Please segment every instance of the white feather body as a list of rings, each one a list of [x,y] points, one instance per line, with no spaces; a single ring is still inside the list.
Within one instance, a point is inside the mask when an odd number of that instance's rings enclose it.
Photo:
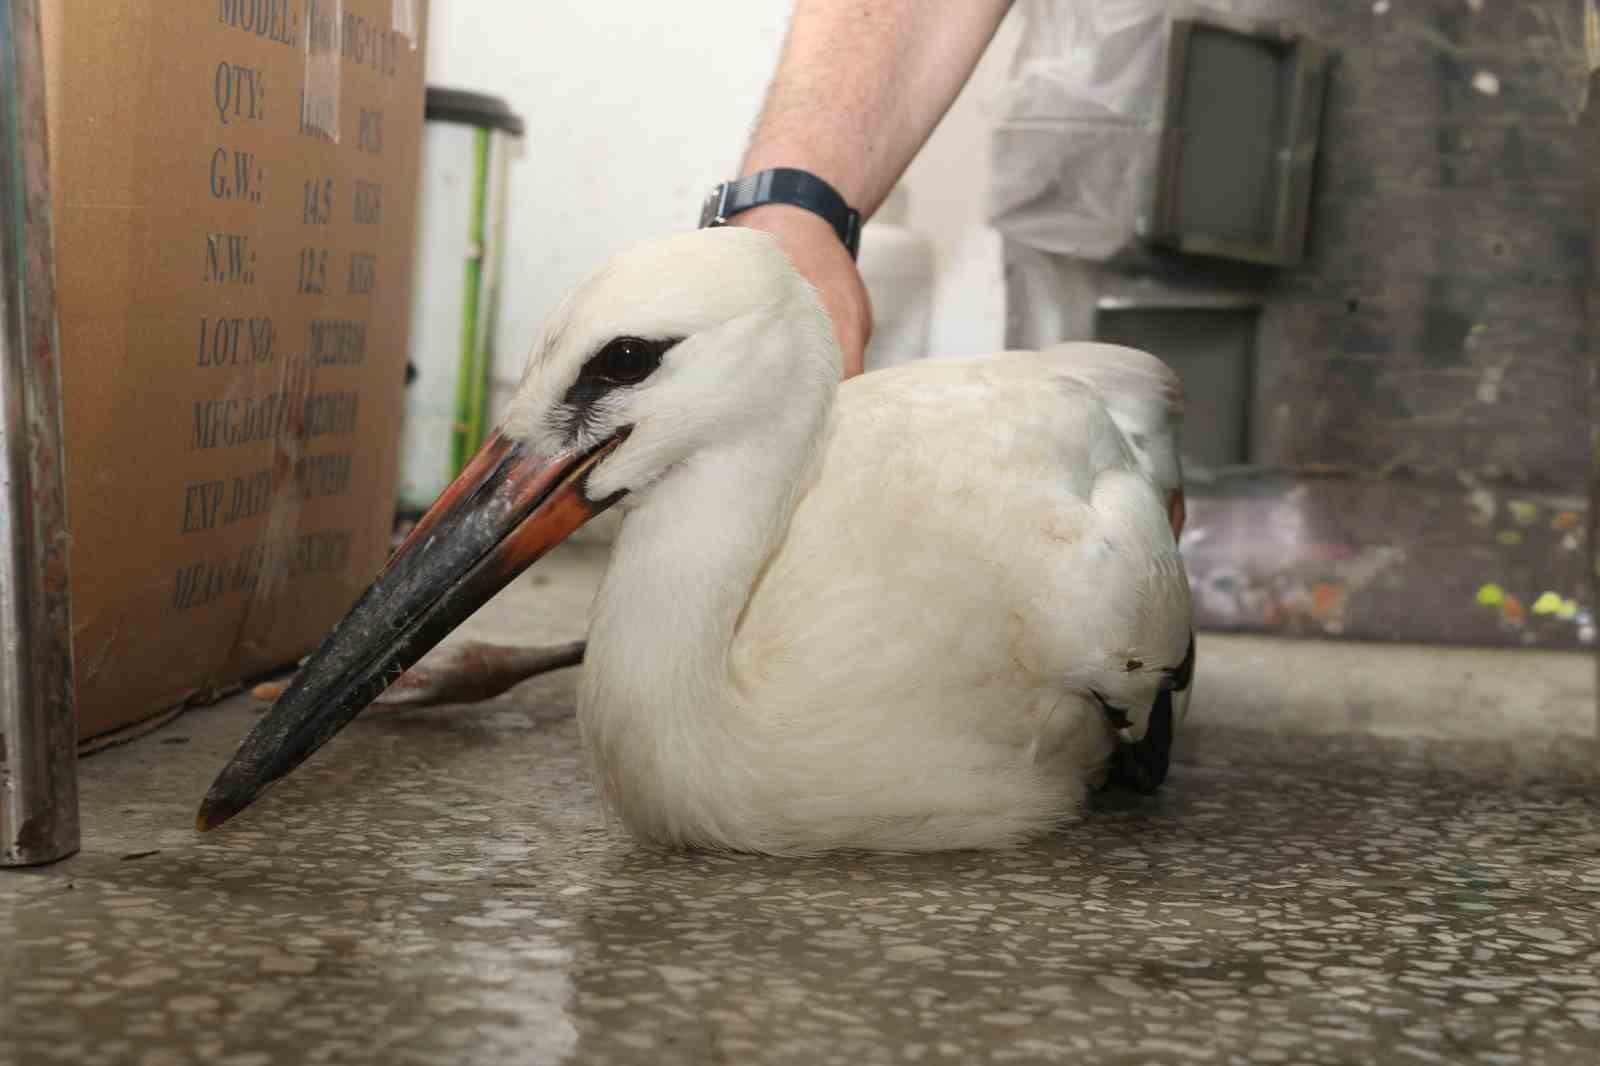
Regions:
[[[1167,515],[1166,494],[1179,486],[1175,436],[1181,405],[1175,376],[1147,354],[1090,343],[896,367],[836,385],[838,352],[812,294],[763,240],[672,238],[609,267],[566,305],[532,366],[506,427],[532,440],[553,432],[552,409],[586,350],[638,309],[624,299],[654,278],[652,328],[684,336],[653,381],[616,405],[635,432],[594,475],[591,496],[629,489],[609,569],[594,605],[578,715],[604,803],[639,836],[660,843],[783,853],[849,848],[912,850],[1003,846],[1049,830],[1075,811],[1105,765],[1114,737],[1092,692],[1129,706],[1141,731],[1164,668],[1181,661],[1190,635],[1188,590]],[[662,255],[685,271],[720,271],[731,280],[711,297],[665,277]]]

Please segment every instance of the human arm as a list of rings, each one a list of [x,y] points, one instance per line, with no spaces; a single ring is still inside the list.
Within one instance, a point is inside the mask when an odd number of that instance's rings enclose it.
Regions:
[[[797,0],[783,51],[739,174],[783,166],[803,168],[828,181],[867,220],[882,203],[966,83],[1012,0]],[[731,222],[771,232],[802,274],[818,289],[844,352],[846,377],[860,372],[872,326],[870,301],[858,270],[829,224],[807,210],[785,205],[766,205],[738,214]]]

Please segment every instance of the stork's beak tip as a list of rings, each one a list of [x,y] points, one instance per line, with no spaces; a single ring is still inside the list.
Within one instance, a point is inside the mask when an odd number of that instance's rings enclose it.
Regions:
[[[196,817],[195,828],[198,833],[206,833],[218,827],[227,821],[237,812],[237,808],[230,810],[224,805],[213,803],[210,796],[201,805]]]
[[[214,782],[204,798],[196,815],[196,830],[201,833],[208,832],[221,826],[249,806],[271,784],[261,785],[241,780],[242,774],[238,762],[229,765]]]

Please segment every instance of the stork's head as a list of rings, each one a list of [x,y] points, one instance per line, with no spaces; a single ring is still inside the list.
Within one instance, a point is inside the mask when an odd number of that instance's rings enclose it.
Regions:
[[[726,228],[696,231],[646,243],[615,257],[571,294],[552,317],[531,358],[499,433],[540,456],[583,453],[614,439],[619,445],[589,474],[587,492],[593,501],[641,493],[700,450],[740,445],[797,410],[825,404],[839,378],[841,358],[831,327],[811,287],[797,274],[769,236],[752,230]]]
[[[840,350],[815,294],[767,235],[724,227],[645,243],[616,257],[577,289],[556,311],[528,366],[502,425],[418,523],[378,578],[319,648],[268,714],[259,720],[208,793],[197,821],[211,829],[242,809],[334,735],[404,671],[524,569],[613,502],[654,492],[699,453],[721,448],[757,446],[761,435],[780,425],[815,426],[840,376]]]

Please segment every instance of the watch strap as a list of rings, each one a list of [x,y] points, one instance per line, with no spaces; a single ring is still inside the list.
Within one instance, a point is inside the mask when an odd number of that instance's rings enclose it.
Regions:
[[[860,216],[828,182],[807,171],[795,168],[772,168],[717,185],[707,197],[702,210],[701,228],[721,226],[743,211],[769,204],[785,204],[809,210],[829,223],[854,260],[858,251],[861,225]]]

